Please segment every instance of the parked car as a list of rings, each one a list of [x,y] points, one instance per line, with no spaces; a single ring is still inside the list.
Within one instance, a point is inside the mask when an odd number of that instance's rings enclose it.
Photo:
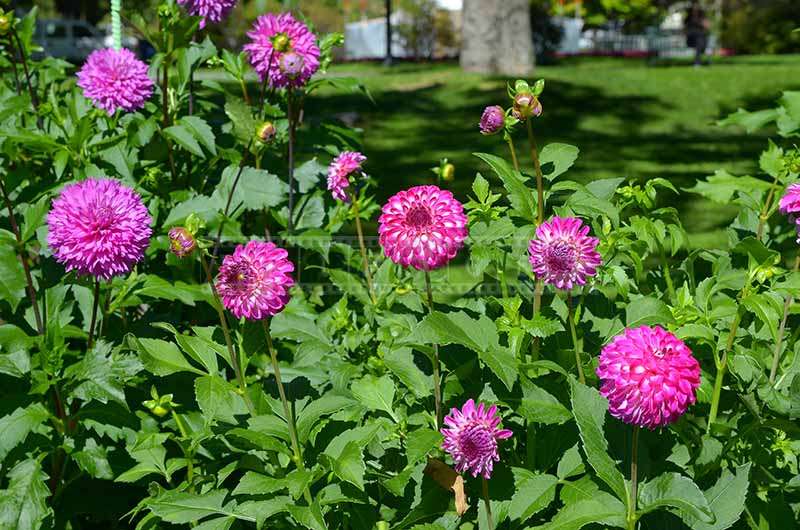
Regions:
[[[34,40],[43,48],[46,55],[63,59],[76,63],[82,63],[92,51],[104,47],[105,35],[95,27],[84,21],[78,20],[65,19],[61,20],[44,20],[38,21]]]

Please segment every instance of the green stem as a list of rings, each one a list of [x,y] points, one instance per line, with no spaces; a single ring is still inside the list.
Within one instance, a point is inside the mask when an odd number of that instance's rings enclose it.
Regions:
[[[666,255],[663,248],[661,248],[662,271],[665,280],[670,301],[676,300],[676,294],[670,272],[667,260]]]
[[[783,314],[779,329],[772,362],[769,379],[770,384],[774,384],[776,379],[779,366],[782,347],[783,337],[788,319],[789,310],[793,301],[793,296],[790,295],[786,297],[783,312]],[[798,255],[795,261],[793,272],[797,272],[800,267],[800,255]]]
[[[769,210],[775,195],[776,189],[778,185],[778,176],[776,176],[769,191],[763,208],[759,216],[759,223],[757,229],[757,239],[761,241],[767,219]]]
[[[87,345],[87,349],[91,351],[94,341],[94,333],[99,303],[100,289],[100,284],[99,279],[96,278],[94,288],[94,299],[93,304],[88,338]]]
[[[236,377],[240,391],[251,416],[256,416],[255,408],[249,395],[246,389],[246,383],[240,361],[232,342],[230,331],[224,311],[223,306],[212,277],[207,261],[203,252],[201,252],[200,257],[201,263],[206,275],[206,279],[212,291],[213,296],[215,300],[214,306],[217,312],[223,332],[230,358]]]
[[[360,217],[358,197],[355,192],[351,192],[352,209],[355,220],[356,227],[359,245],[362,258],[363,268],[369,292],[373,305],[377,304],[377,300],[375,295],[371,273],[369,267],[369,261],[366,249]]]
[[[519,165],[517,156],[513,141],[510,134],[506,133],[505,136],[510,152],[512,159],[513,165],[516,171],[519,171]]]
[[[485,504],[487,520],[487,525],[489,530],[494,530],[494,525],[490,502],[489,494],[488,489],[488,481],[486,478],[482,478],[482,489],[484,502]]]
[[[287,158],[288,168],[288,176],[289,194],[288,207],[287,230],[289,235],[293,234],[294,198],[294,155],[295,143],[296,121],[294,114],[293,101],[293,90],[290,88],[287,95],[287,116],[289,125],[288,138],[288,154]]]
[[[574,349],[578,376],[580,383],[585,384],[585,378],[582,365],[581,352],[578,341],[575,320],[575,312],[573,306],[573,301],[571,293],[568,297],[568,305],[569,309],[568,316],[570,331]]]
[[[537,224],[541,224],[544,219],[544,198],[543,177],[536,142],[534,137],[530,118],[526,122],[527,130],[530,144],[531,156],[533,161],[537,185]]]
[[[433,344],[433,380],[434,390],[435,412],[435,421],[436,429],[438,430],[441,423],[441,399],[440,376],[440,365],[438,348],[438,344]],[[424,274],[425,275],[425,279],[429,310],[432,314],[434,310],[433,298],[429,272],[426,270]]]
[[[269,328],[269,322],[266,318],[262,323],[268,350],[270,354],[272,366],[278,389],[280,399],[282,403],[287,423],[296,466],[301,470],[305,469],[301,450],[296,430],[294,418],[285,393],[276,352],[272,340]],[[304,496],[308,504],[311,505],[312,501],[308,487],[305,487]]]
[[[741,320],[741,314],[737,308],[737,312],[734,318],[730,329],[728,338],[725,349],[722,356],[717,365],[717,372],[715,380],[709,417],[707,428],[707,432],[710,432],[712,424],[715,423],[718,413],[721,394],[724,377],[727,369],[728,354],[732,347],[734,342],[736,333]]]
[[[636,530],[637,519],[638,483],[638,452],[639,426],[633,426],[633,433],[631,455],[631,470],[630,474],[631,486],[631,496],[629,500],[626,520],[627,522],[627,530]]]
[[[541,302],[543,290],[543,283],[541,279],[536,279],[535,283],[532,316],[533,319],[539,314],[541,306]],[[531,343],[531,354],[534,361],[539,360],[539,352],[540,342],[538,337],[534,337]]]

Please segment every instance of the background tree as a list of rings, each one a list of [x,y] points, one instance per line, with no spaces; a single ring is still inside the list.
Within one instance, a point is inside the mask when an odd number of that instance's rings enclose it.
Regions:
[[[489,74],[524,75],[531,73],[535,62],[530,20],[530,7],[529,0],[464,0],[461,55],[460,64],[464,70]]]

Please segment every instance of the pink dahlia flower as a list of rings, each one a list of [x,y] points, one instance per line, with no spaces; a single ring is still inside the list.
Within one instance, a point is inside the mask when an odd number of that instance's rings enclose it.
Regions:
[[[148,66],[137,58],[130,50],[124,49],[117,50],[109,48],[93,51],[77,74],[78,80],[77,84],[83,89],[84,96],[91,100],[96,106],[104,110],[110,115],[115,113],[117,109],[132,111],[142,108],[148,98],[152,95],[154,82],[147,76]]]
[[[481,134],[488,135],[492,135],[498,133],[503,129],[505,121],[505,112],[502,107],[496,105],[486,107],[481,117],[479,124]]]
[[[268,80],[271,87],[302,87],[319,68],[319,57],[320,53],[315,36],[303,22],[296,20],[289,12],[278,15],[268,14],[258,17],[251,31],[247,33],[251,41],[243,47],[249,56],[251,64],[263,81]]]
[[[601,380],[601,394],[609,400],[609,414],[627,423],[653,429],[673,423],[696,401],[696,390],[700,384],[700,366],[690,350],[681,340],[660,327],[643,326],[638,328],[627,329],[602,349],[596,373]]]
[[[65,186],[59,197],[54,200],[48,216],[48,242],[56,260],[64,265],[67,271],[73,270],[82,275],[91,275],[100,279],[107,280],[114,276],[127,273],[142,258],[149,243],[151,218],[140,196],[133,190],[112,179],[96,179],[92,178]]]
[[[346,202],[350,200],[346,191],[350,183],[349,176],[354,173],[361,170],[361,164],[367,159],[364,155],[358,152],[344,151],[337,156],[329,166],[327,179],[328,187],[335,199]]]
[[[784,214],[796,214],[800,213],[800,183],[795,183],[790,185],[789,185],[784,195],[780,200],[780,211]]]
[[[200,24],[200,28],[204,28],[207,22],[218,23],[224,19],[236,5],[237,0],[177,0],[177,3],[181,5],[185,8],[189,15],[202,17]]]
[[[584,285],[588,277],[595,276],[597,267],[601,264],[601,256],[596,250],[599,240],[588,235],[591,227],[584,225],[579,218],[568,218],[554,217],[539,226],[536,231],[536,238],[529,242],[529,259],[534,273],[544,281],[560,289],[569,290],[576,284]]]
[[[238,318],[244,317],[250,320],[260,320],[279,313],[289,300],[288,290],[294,282],[291,276],[295,266],[287,258],[288,252],[270,242],[251,241],[244,245],[238,245],[233,254],[226,256],[219,270],[215,285],[225,307]]]
[[[457,254],[468,234],[467,227],[467,218],[463,211],[463,205],[448,191],[431,185],[413,187],[392,196],[382,209],[382,214],[379,219],[379,240],[387,257],[396,263],[406,266],[411,266],[419,270],[431,270],[443,266]]]
[[[468,470],[474,478],[480,474],[487,479],[491,478],[494,462],[499,461],[498,446],[498,440],[506,439],[512,436],[512,431],[498,428],[501,421],[496,406],[486,407],[482,402],[476,407],[475,403],[471,398],[463,406],[461,410],[453,408],[448,416],[444,417],[444,423],[448,428],[441,429],[444,439],[442,448],[450,454],[455,462],[456,469],[460,474]]]

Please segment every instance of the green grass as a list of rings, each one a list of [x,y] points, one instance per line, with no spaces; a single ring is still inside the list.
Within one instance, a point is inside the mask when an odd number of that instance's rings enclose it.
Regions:
[[[773,104],[783,90],[800,88],[800,56],[753,56],[716,61],[710,68],[695,69],[687,65],[647,66],[643,60],[607,59],[576,59],[537,68],[533,78],[545,77],[547,84],[542,100],[545,114],[534,122],[539,147],[551,142],[567,142],[578,146],[582,153],[568,177],[583,181],[619,176],[642,179],[663,177],[684,188],[722,167],[736,174],[757,174],[757,159],[771,131],[747,136],[742,130],[716,127],[715,121],[740,107],[756,110]],[[358,95],[324,92],[309,100],[308,116],[354,113],[356,126],[364,129],[364,153],[369,157],[367,171],[380,182],[378,196],[383,199],[401,188],[432,181],[431,167],[447,156],[456,166],[456,182],[450,185],[461,199],[466,196],[476,171],[488,172],[471,153],[490,152],[506,156],[506,147],[499,136],[482,137],[476,126],[483,108],[490,104],[507,105],[506,79],[465,73],[454,64],[401,64],[389,69],[373,64],[344,64],[333,67],[330,76],[357,76],[371,91],[376,105]],[[733,209],[714,205],[685,192],[678,200],[667,199],[681,210],[684,223],[691,232],[709,234],[729,220]],[[523,128],[514,136],[519,153],[527,155],[527,141]],[[529,166],[528,156],[520,161]]]

